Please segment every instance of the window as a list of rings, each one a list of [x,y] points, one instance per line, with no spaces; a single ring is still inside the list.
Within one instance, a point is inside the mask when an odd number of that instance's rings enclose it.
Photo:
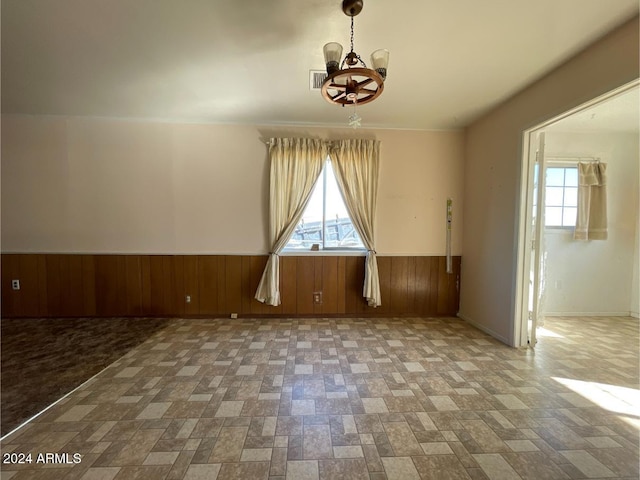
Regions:
[[[337,183],[330,161],[328,158],[315,186],[303,215],[295,230],[293,235],[285,247],[286,251],[311,251],[314,245],[318,245],[319,250],[342,249],[348,249],[363,250],[364,246],[349,216]]]
[[[548,167],[546,170],[545,193],[545,227],[575,227],[577,210],[578,173],[577,167]]]

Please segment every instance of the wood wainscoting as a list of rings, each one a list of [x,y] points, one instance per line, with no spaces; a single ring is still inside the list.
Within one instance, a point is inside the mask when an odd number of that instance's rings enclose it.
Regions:
[[[144,316],[180,317],[221,316],[237,313],[241,316],[264,315],[310,316],[317,315],[400,316],[405,315],[448,316],[457,314],[459,302],[460,257],[453,257],[453,274],[446,274],[445,256],[378,256],[382,302],[379,308],[368,307],[362,296],[364,273],[364,256],[283,256],[280,260],[282,304],[277,307],[265,306],[253,298],[267,259],[267,255],[119,255],[97,254],[2,254],[2,317],[89,317]],[[313,292],[322,292],[322,304],[314,304]],[[20,290],[12,290],[12,280],[20,280]]]

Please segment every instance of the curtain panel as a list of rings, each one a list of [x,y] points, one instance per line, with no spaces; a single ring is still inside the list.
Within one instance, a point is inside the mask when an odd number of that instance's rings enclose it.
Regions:
[[[279,276],[279,254],[292,236],[309,200],[314,186],[321,172],[328,153],[326,142],[314,139],[282,138],[272,138],[269,144],[270,180],[269,230],[271,249],[267,263],[254,297],[260,302],[275,306],[280,305]]]
[[[379,171],[379,141],[375,140],[349,139],[335,142],[329,153],[336,179],[350,217],[367,250],[365,266],[365,278],[363,292],[369,306],[376,307],[381,305],[380,287],[376,254],[374,233]]]
[[[608,238],[607,225],[606,177],[606,164],[600,162],[590,163],[578,162],[578,205],[576,223],[574,234],[574,239],[579,240],[604,240]]]

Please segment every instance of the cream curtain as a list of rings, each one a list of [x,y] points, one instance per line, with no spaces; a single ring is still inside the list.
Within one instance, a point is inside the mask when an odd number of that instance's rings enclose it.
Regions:
[[[337,141],[329,153],[338,185],[342,193],[349,215],[367,250],[363,295],[366,299],[369,306],[376,307],[381,305],[381,298],[374,235],[374,225],[376,208],[379,170],[379,141],[371,140],[351,140]]]
[[[574,233],[574,239],[579,240],[602,240],[607,239],[607,213],[606,190],[606,163],[594,162],[588,163],[578,162],[578,205],[576,223],[576,227]]]
[[[279,278],[279,254],[290,239],[306,207],[315,183],[319,176],[327,156],[327,148],[324,141],[311,139],[287,139],[275,138],[270,141],[269,155],[270,161],[270,199],[269,226],[271,249],[266,266],[254,297],[260,302],[275,306],[280,305]]]

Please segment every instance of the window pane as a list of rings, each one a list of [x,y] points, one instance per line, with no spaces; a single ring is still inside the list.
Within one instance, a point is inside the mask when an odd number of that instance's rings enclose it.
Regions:
[[[563,202],[563,187],[546,187],[545,192],[545,206],[562,206]]]
[[[562,207],[545,207],[545,226],[562,226]]]
[[[575,226],[577,208],[577,187],[578,179],[577,168],[573,167],[549,167],[546,171],[545,206],[545,226]]]
[[[573,207],[577,207],[577,187],[566,187],[565,190],[564,202],[564,206]]]
[[[546,186],[564,186],[564,168],[551,167],[546,169]]]
[[[565,185],[569,187],[577,187],[578,185],[578,172],[577,168],[576,168],[570,167],[572,168],[566,168],[565,171]]]
[[[324,248],[363,248],[362,242],[350,219],[342,197],[330,162],[327,162],[325,169],[326,177],[325,232],[326,232]]]
[[[302,218],[285,248],[289,250],[310,250],[313,244],[319,244],[319,248],[364,248],[363,244],[354,227],[349,217],[337,184],[330,162],[328,160],[315,186]],[[326,216],[324,223],[324,243],[323,240],[323,211]]]
[[[576,224],[576,220],[577,208],[570,207],[572,208],[564,208],[563,213],[563,226],[575,226]]]
[[[286,246],[287,249],[293,249],[310,250],[314,243],[322,244],[323,184],[323,175],[321,174],[315,186],[308,204],[303,214],[302,218],[296,227],[293,235]]]

